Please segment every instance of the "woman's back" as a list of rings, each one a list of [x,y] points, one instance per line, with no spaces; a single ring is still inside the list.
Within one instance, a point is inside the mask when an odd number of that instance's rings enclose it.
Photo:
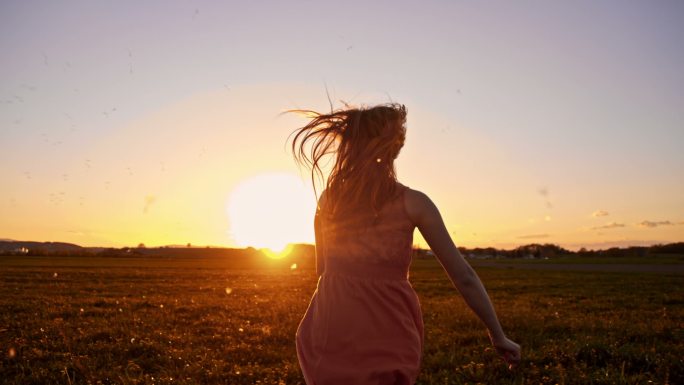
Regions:
[[[317,288],[297,332],[297,350],[301,368],[308,383],[337,384],[413,384],[419,371],[423,342],[423,322],[418,298],[408,280],[408,270],[411,260],[412,237],[414,226],[404,207],[405,186],[399,185],[397,195],[383,205],[377,216],[369,214],[327,216],[323,213],[318,214],[317,254],[323,265]]]
[[[412,236],[415,226],[406,213],[404,198],[407,187],[397,183],[396,194],[383,205],[376,217],[371,211],[366,211],[349,214],[344,213],[336,216],[327,214],[323,203],[321,211],[317,215],[320,222],[320,237],[317,241],[317,251],[326,262],[330,260],[353,264],[381,264],[403,270],[407,270],[411,260]]]

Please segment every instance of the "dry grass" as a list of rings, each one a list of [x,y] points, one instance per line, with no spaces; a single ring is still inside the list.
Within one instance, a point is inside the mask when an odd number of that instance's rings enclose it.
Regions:
[[[290,269],[290,261],[270,264],[268,268],[246,268],[211,259],[176,260],[72,259],[37,258],[22,260],[0,257],[0,378],[7,384],[147,383],[228,384],[303,384],[296,359],[294,333],[316,284],[311,263],[300,260],[296,269]],[[510,372],[488,347],[485,331],[454,290],[437,262],[418,260],[413,266],[411,280],[420,297],[426,323],[424,361],[418,384],[507,383],[573,384],[578,383],[684,383],[684,296],[682,275],[560,272],[482,268],[478,270],[511,337],[523,346],[524,360],[518,371]]]

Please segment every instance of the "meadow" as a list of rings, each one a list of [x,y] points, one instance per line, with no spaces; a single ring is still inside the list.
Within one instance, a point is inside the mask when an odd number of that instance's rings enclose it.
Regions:
[[[261,264],[242,264],[222,258],[93,258],[0,256],[0,379],[6,384],[304,384],[296,359],[294,334],[317,282],[310,258],[265,261]],[[425,348],[419,384],[646,384],[684,384],[684,274],[626,273],[558,271],[488,267],[475,267],[491,296],[506,332],[523,347],[523,361],[518,369],[510,372],[490,347],[484,327],[470,311],[435,260],[415,260],[409,277],[420,298],[425,322]]]

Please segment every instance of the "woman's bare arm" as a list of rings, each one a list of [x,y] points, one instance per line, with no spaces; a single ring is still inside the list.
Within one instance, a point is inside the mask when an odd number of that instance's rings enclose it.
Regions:
[[[323,238],[321,232],[321,225],[320,221],[321,209],[325,203],[325,195],[326,191],[324,190],[321,194],[318,202],[314,219],[315,243],[316,243],[315,250],[316,272],[318,276],[322,275],[325,269],[325,259],[323,255]]]
[[[435,254],[453,283],[462,295],[468,305],[482,321],[487,328],[492,342],[507,363],[513,366],[517,364],[520,358],[520,347],[505,336],[490,299],[481,281],[476,273],[459,252],[448,232],[439,211],[432,201],[423,193],[413,190],[408,190],[406,196],[406,207],[408,215],[416,225],[432,250]]]
[[[324,258],[322,254],[322,237],[320,233],[320,217],[317,211],[314,220],[315,242],[316,243],[315,250],[316,272],[317,276],[321,276],[325,269],[325,263]]]

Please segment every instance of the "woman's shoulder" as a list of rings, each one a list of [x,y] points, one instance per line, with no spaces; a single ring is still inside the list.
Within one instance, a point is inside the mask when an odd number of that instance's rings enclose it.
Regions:
[[[420,203],[426,200],[429,200],[429,198],[426,194],[421,191],[407,186],[399,182],[400,187],[404,190],[404,197],[407,202],[414,203]]]
[[[404,189],[404,205],[407,216],[415,223],[418,223],[423,216],[434,207],[434,205],[429,197],[422,191],[402,185]]]

